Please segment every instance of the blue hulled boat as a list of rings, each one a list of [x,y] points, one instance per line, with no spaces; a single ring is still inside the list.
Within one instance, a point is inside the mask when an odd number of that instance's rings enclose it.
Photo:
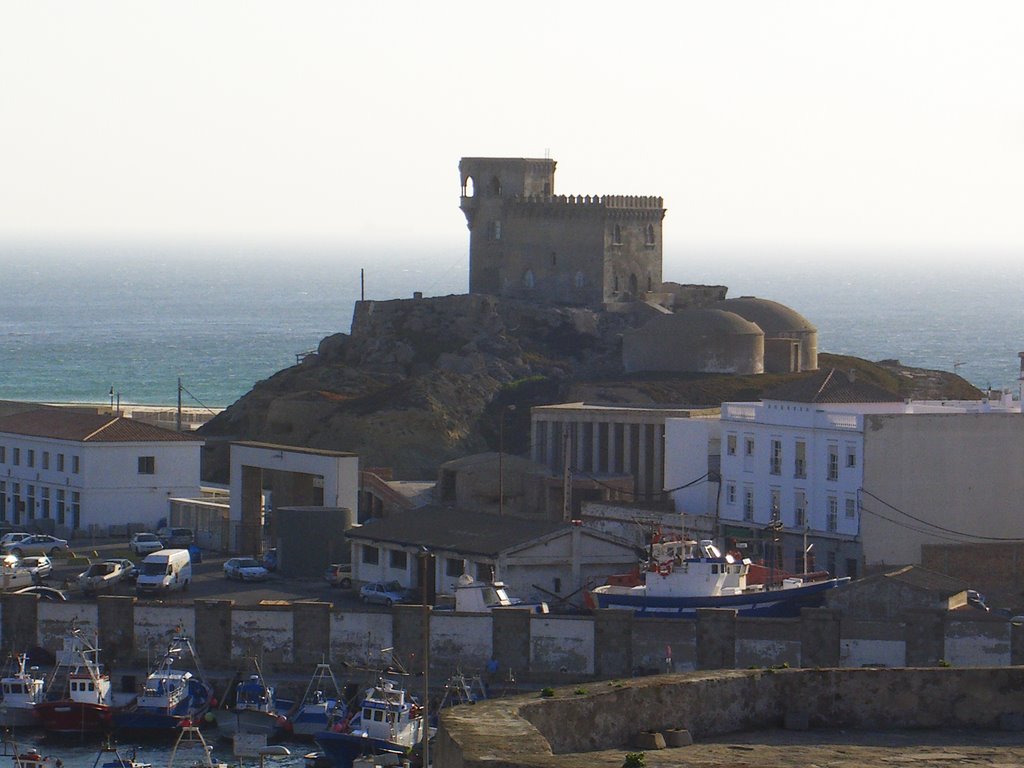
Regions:
[[[848,583],[849,578],[806,581],[800,578],[786,578],[777,588],[767,588],[763,585],[747,586],[747,576],[752,562],[721,553],[710,540],[681,540],[654,543],[643,575],[643,583],[636,586],[603,585],[591,591],[590,600],[595,607],[633,610],[636,616],[651,617],[694,618],[699,608],[726,608],[738,610],[738,615],[750,617],[797,617],[802,608],[820,606],[826,592]]]
[[[210,707],[213,696],[212,687],[204,680],[193,644],[188,636],[180,635],[175,637],[158,665],[148,676],[134,706],[115,714],[114,727],[119,730],[146,731],[174,731],[181,728],[199,724]],[[193,670],[185,669],[187,658]]]

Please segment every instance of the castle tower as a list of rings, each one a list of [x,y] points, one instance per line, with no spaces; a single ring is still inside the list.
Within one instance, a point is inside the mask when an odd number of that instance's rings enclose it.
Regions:
[[[463,158],[459,166],[462,191],[461,204],[470,232],[470,291],[555,303],[593,305],[642,299],[646,294],[660,291],[662,275],[662,222],[665,212],[661,197],[554,195],[555,160],[547,159],[512,158]]]

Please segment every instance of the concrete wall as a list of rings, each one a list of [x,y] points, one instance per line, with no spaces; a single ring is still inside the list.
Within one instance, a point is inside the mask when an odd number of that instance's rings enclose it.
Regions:
[[[845,621],[838,610],[806,608],[799,619],[739,619],[732,610],[701,609],[696,620],[636,618],[627,611],[597,611],[587,616],[540,615],[509,607],[489,614],[429,613],[432,673],[443,680],[459,668],[467,674],[481,674],[491,658],[523,683],[545,685],[568,679],[613,679],[671,671],[765,667],[940,666],[1005,666],[1024,663],[1024,629],[986,613],[911,609],[899,620]],[[397,606],[393,611],[366,613],[334,610],[329,604],[311,601],[285,605],[237,607],[229,601],[199,601],[192,607],[137,602],[133,597],[103,597],[94,604],[41,602],[33,596],[5,595],[0,600],[0,624],[4,649],[18,652],[37,645],[56,651],[72,624],[97,637],[113,664],[145,663],[155,657],[179,626],[193,635],[200,656],[208,669],[243,669],[253,653],[261,659],[267,671],[308,672],[322,657],[359,668],[381,664],[381,649],[393,648],[403,664],[415,667],[422,655],[423,615],[420,606]]]
[[[900,414],[867,416],[864,427],[864,488],[891,508],[866,496],[862,497],[861,531],[867,565],[921,563],[921,545],[947,543],[948,534],[940,533],[943,539],[918,531],[932,525],[974,536],[1024,538],[1024,517],[1020,516],[1019,501],[1024,495],[1024,423],[1021,414]],[[925,521],[908,527],[902,523],[913,522],[891,507]]]

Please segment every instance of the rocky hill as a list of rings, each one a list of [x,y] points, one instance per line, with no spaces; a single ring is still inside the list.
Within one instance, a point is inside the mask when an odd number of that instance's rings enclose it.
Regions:
[[[227,479],[227,440],[255,440],[359,453],[364,467],[392,467],[397,478],[414,479],[434,478],[439,464],[460,456],[499,448],[499,432],[507,452],[526,452],[529,443],[529,406],[570,401],[641,404],[715,405],[726,400],[756,399],[762,391],[799,374],[744,376],[676,374],[626,376],[621,367],[621,333],[651,317],[642,306],[621,314],[580,308],[547,306],[481,295],[459,295],[436,298],[357,303],[350,334],[336,334],[323,339],[316,354],[264,381],[200,430],[211,446],[204,455],[204,477],[210,481]],[[819,366],[858,370],[858,375],[907,397],[979,398],[981,393],[953,374],[904,368],[895,361],[874,364],[859,359],[821,354]]]

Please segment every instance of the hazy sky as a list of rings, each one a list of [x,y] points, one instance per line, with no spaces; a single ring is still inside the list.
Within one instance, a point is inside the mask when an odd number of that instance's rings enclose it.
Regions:
[[[1024,252],[1024,2],[664,2],[326,2],[187,1],[65,2],[0,0],[0,154],[0,240],[170,240],[341,244],[353,248],[391,243],[465,250],[469,240],[458,204],[460,156],[550,156],[558,161],[556,193],[663,195],[667,207],[665,256],[692,248],[867,252],[916,249]]]

